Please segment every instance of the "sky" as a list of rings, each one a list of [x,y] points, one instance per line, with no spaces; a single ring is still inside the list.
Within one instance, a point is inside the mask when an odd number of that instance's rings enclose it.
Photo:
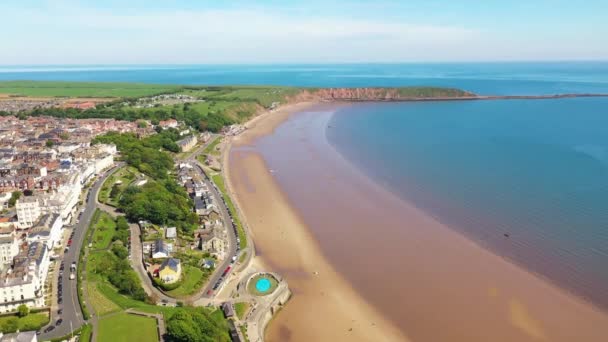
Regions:
[[[569,60],[608,60],[608,1],[587,0],[583,2],[559,0],[494,1],[448,0],[378,0],[374,1],[340,0],[265,0],[230,0],[119,0],[90,1],[68,0],[1,0],[0,5],[0,65],[107,64],[261,64],[284,63],[385,63],[408,62]]]

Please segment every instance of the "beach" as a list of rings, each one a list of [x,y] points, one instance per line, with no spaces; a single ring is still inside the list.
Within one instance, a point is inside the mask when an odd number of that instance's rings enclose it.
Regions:
[[[318,108],[319,104],[305,103],[289,106],[256,118],[245,133],[233,139],[231,151],[224,157],[230,189],[240,208],[255,243],[259,262],[285,276],[295,296],[271,323],[266,336],[271,341],[407,340],[420,341],[574,341],[604,341],[608,339],[608,316],[590,304],[476,244],[409,203],[395,196],[359,172],[326,143],[323,132],[332,114],[332,108]]]

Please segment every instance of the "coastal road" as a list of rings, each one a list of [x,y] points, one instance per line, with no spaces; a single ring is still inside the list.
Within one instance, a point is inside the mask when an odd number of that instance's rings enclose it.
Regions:
[[[101,187],[106,178],[114,172],[114,170],[123,163],[118,163],[114,167],[100,174],[87,193],[83,212],[78,211],[75,215],[81,215],[78,222],[73,227],[74,235],[72,239],[72,244],[68,252],[64,254],[63,259],[65,269],[63,274],[61,283],[63,289],[62,304],[57,304],[56,308],[63,311],[60,316],[57,311],[51,312],[51,321],[48,325],[54,325],[59,318],[63,319],[63,323],[52,331],[48,333],[43,333],[37,338],[42,341],[67,335],[80,326],[85,323],[77,295],[77,280],[69,280],[70,266],[74,261],[78,265],[78,258],[83,245],[86,231],[90,223],[96,208],[96,198]],[[57,259],[57,270],[61,261]],[[58,297],[53,296],[53,301]],[[56,292],[57,288],[52,290]],[[44,331],[45,327],[40,330]]]
[[[227,230],[228,242],[228,248],[225,260],[223,260],[221,264],[217,265],[215,271],[211,276],[201,293],[201,297],[208,297],[207,292],[212,289],[215,284],[220,278],[227,267],[231,265],[232,257],[237,254],[237,245],[236,234],[233,227],[232,219],[220,193],[213,183],[208,179],[201,164],[195,159],[197,154],[195,154],[188,160],[194,164],[195,168],[199,173],[214,198],[221,216],[226,230]]]

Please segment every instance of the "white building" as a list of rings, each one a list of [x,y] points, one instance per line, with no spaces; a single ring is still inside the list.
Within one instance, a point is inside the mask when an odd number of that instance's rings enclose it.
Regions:
[[[0,210],[7,209],[8,207],[8,202],[12,196],[12,192],[3,192],[5,193],[0,193]]]
[[[97,157],[94,161],[95,165],[95,170],[96,174],[99,174],[104,170],[112,166],[114,162],[112,154],[102,154]]]
[[[29,245],[27,250],[20,253],[14,258],[11,266],[4,269],[0,275],[0,312],[9,312],[17,310],[19,305],[24,304],[30,307],[45,307],[44,294],[44,283],[47,276],[50,261],[47,248],[43,243],[35,242]]]
[[[29,197],[21,197],[16,203],[16,211],[18,219],[18,227],[23,229],[24,228],[28,228],[34,225],[42,214],[39,198],[35,196]]]
[[[38,342],[36,331],[27,331],[23,332],[18,332],[6,334],[4,334],[0,332],[0,342]]]
[[[55,213],[43,215],[36,224],[29,231],[27,238],[27,242],[44,242],[50,250],[60,243],[61,239],[63,223],[61,216]]]
[[[14,257],[18,254],[19,250],[19,244],[17,239],[13,228],[0,228],[0,268],[2,268],[6,265],[11,263]]]

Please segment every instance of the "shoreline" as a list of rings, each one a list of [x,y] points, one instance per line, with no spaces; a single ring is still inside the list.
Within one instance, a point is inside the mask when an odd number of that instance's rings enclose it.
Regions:
[[[474,252],[480,255],[489,262],[495,264],[513,274],[522,282],[534,282],[534,284],[522,284],[524,290],[518,289],[518,291],[526,291],[525,289],[533,287],[539,288],[543,291],[549,292],[551,296],[558,299],[560,303],[564,303],[569,307],[573,307],[579,312],[589,315],[597,316],[597,322],[607,322],[605,312],[599,311],[594,305],[589,312],[589,302],[567,291],[557,285],[534,273],[529,272],[528,270],[506,258],[494,253],[463,234],[450,228],[430,217],[425,213],[409,204],[410,208],[415,215],[426,216],[424,219],[426,223],[430,222],[435,226],[439,226],[442,235],[447,235],[449,239],[457,239],[459,243]],[[273,191],[277,192],[273,198],[274,201],[281,202],[285,209],[291,211],[295,214],[295,220],[302,221],[297,224],[301,230],[308,230],[309,239],[313,240],[313,246],[318,240],[299,216],[297,211],[281,189],[276,180],[268,170],[268,167],[260,155],[255,154],[255,157],[247,156],[239,156],[238,158],[243,160],[242,163],[253,167],[256,170],[249,170],[244,173],[251,174],[263,174],[255,176],[264,178],[265,186],[274,187]],[[243,135],[236,138],[237,146],[247,145],[256,139],[271,133],[282,123],[291,117],[291,112],[295,113],[304,111],[320,103],[307,103],[306,105],[293,107],[293,105],[289,106],[281,115],[276,115],[271,119],[263,120],[267,117],[270,116],[271,112],[266,112],[263,116],[258,116],[252,124],[253,132],[248,130]],[[512,298],[508,301],[508,305],[511,317],[511,324],[516,328],[525,332],[525,336],[529,338],[536,338],[543,339],[550,333],[545,332],[541,324],[539,324],[537,319],[532,316],[528,309],[534,309],[526,307],[526,302]],[[231,179],[236,176],[230,174],[226,166],[226,176],[230,184],[231,194],[237,202],[239,207],[241,207],[241,197],[246,187],[237,183],[236,192],[233,192],[234,186]],[[254,222],[251,228],[249,224],[246,225],[251,229],[257,243],[258,237],[262,240],[269,239],[276,242],[276,238],[268,235],[262,236],[256,236],[256,231],[261,228]],[[491,298],[500,297],[498,288],[493,288],[488,290]],[[262,251],[262,259],[265,259],[266,252],[278,253],[280,254],[286,251],[276,250],[268,250],[264,248]],[[317,245],[318,251],[312,251],[312,253],[319,253],[321,259],[329,259]],[[227,159],[231,153],[229,147],[226,154],[225,165],[231,164]],[[296,306],[290,302],[286,309],[296,311],[298,308],[289,309]],[[281,265],[268,264],[272,268],[281,267]],[[381,187],[379,184],[375,184],[373,180],[368,180],[375,185]],[[276,327],[271,328],[271,332],[276,332]],[[243,202],[247,207],[247,198]],[[232,146],[234,141],[231,140],[229,146]],[[408,205],[407,201],[398,199]],[[281,230],[278,232],[283,235],[284,231]],[[331,265],[334,262],[325,261]],[[293,291],[299,295],[299,290]],[[370,302],[364,298],[360,298],[364,301]],[[255,129],[259,123],[261,127]],[[333,107],[338,103],[332,103]],[[290,284],[295,283],[291,279]],[[291,321],[290,324],[298,324]],[[297,336],[293,340],[299,340]],[[255,153],[246,152],[250,155]],[[387,191],[383,187],[382,191]],[[281,272],[286,271],[282,268]],[[389,192],[391,196],[395,195]],[[299,232],[305,235],[305,232]],[[303,310],[300,306],[299,310]]]
[[[255,242],[256,249],[261,245],[264,252],[253,255],[252,264],[279,272],[288,279],[293,296],[288,303],[271,321],[265,330],[269,341],[295,340],[300,341],[324,340],[377,341],[408,341],[408,338],[358,295],[324,258],[316,241],[295,211],[290,206],[287,199],[273,179],[266,164],[260,156],[251,154],[247,158],[247,165],[258,176],[255,184],[264,188],[264,194],[252,194],[256,197],[264,197],[271,206],[252,207],[248,204],[255,201],[248,200],[239,185],[234,185],[230,156],[233,145],[242,146],[248,144],[258,136],[269,134],[279,125],[292,114],[318,106],[320,102],[305,102],[294,104],[289,104],[271,112],[267,111],[247,123],[248,130],[236,137],[231,137],[223,157],[227,189],[238,207],[248,233]],[[277,318],[291,311],[299,312],[300,334],[293,335],[283,328],[276,329]],[[280,265],[267,257],[267,253],[282,255],[283,260]],[[318,323],[318,315],[327,315],[332,317],[332,322]],[[262,228],[263,224],[278,225],[271,231]],[[302,271],[294,278],[293,272],[285,272],[289,269],[298,269]],[[289,234],[278,227],[289,224]],[[273,219],[271,212],[281,212],[280,217]],[[313,298],[302,294],[310,292],[317,293]],[[278,247],[274,252],[268,249],[269,244]],[[280,236],[281,243],[276,241],[276,235]],[[315,305],[315,311],[306,308]],[[343,315],[343,310],[349,311],[348,315]],[[315,329],[306,328],[313,325]],[[264,120],[262,125],[257,124]]]

